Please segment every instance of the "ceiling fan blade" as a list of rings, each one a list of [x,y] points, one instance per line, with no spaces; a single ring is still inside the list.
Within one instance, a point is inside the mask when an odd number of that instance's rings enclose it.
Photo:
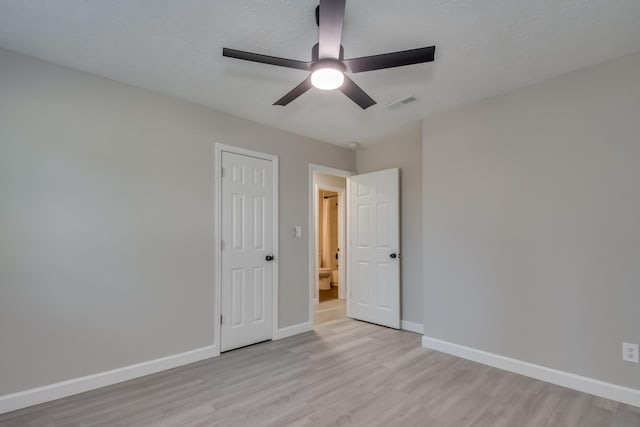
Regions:
[[[346,0],[320,0],[319,11],[319,59],[331,58],[334,59],[339,59],[342,32],[345,9],[345,4]]]
[[[434,61],[435,46],[426,47],[390,53],[357,58],[345,60],[342,62],[354,73],[389,68]]]
[[[376,104],[376,101],[372,99],[369,95],[347,76],[344,74],[344,84],[338,89],[343,93],[362,108],[362,109],[366,109],[371,106]]]
[[[267,64],[284,67],[305,70],[309,71],[311,63],[309,62],[300,61],[276,57],[227,48],[223,48],[223,56],[244,60]]]
[[[297,86],[273,104],[274,105],[286,106],[287,105],[310,89],[312,86],[310,76],[302,82]]]

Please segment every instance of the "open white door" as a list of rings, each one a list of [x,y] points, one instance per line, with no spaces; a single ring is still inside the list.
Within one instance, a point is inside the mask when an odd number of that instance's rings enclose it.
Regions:
[[[398,329],[400,325],[399,228],[399,172],[397,168],[349,177],[349,192],[348,196],[350,209],[349,230],[349,266],[348,270],[349,280],[349,317]]]

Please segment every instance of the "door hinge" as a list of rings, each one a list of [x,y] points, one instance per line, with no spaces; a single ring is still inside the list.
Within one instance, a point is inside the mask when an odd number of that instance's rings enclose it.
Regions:
[[[221,172],[220,170],[221,176],[222,179],[224,176],[224,168],[221,167]]]
[[[220,315],[220,323],[222,326],[223,320],[223,315]]]

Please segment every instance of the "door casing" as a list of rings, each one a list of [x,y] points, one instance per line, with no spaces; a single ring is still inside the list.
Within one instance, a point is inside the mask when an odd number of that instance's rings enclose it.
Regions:
[[[213,178],[214,186],[214,308],[214,340],[215,354],[220,355],[221,324],[220,320],[221,314],[221,308],[222,246],[222,181],[221,177],[222,171],[222,152],[228,152],[271,161],[273,166],[273,254],[275,258],[273,272],[273,299],[272,322],[272,340],[278,339],[278,270],[279,264],[278,235],[278,156],[223,144],[216,142],[214,153],[214,174]]]

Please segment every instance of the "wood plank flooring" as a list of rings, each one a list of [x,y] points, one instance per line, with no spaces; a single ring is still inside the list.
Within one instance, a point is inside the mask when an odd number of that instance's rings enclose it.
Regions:
[[[320,303],[334,299],[338,299],[339,293],[339,288],[336,286],[331,286],[331,288],[326,290],[320,289],[319,292],[319,299]]]
[[[0,426],[132,426],[377,426],[640,426],[640,409],[584,394],[433,351],[421,348],[419,335],[346,319],[344,301],[330,300],[319,305],[315,313],[316,327],[314,331],[278,341],[263,343],[226,353],[218,357],[179,368],[0,416]]]

